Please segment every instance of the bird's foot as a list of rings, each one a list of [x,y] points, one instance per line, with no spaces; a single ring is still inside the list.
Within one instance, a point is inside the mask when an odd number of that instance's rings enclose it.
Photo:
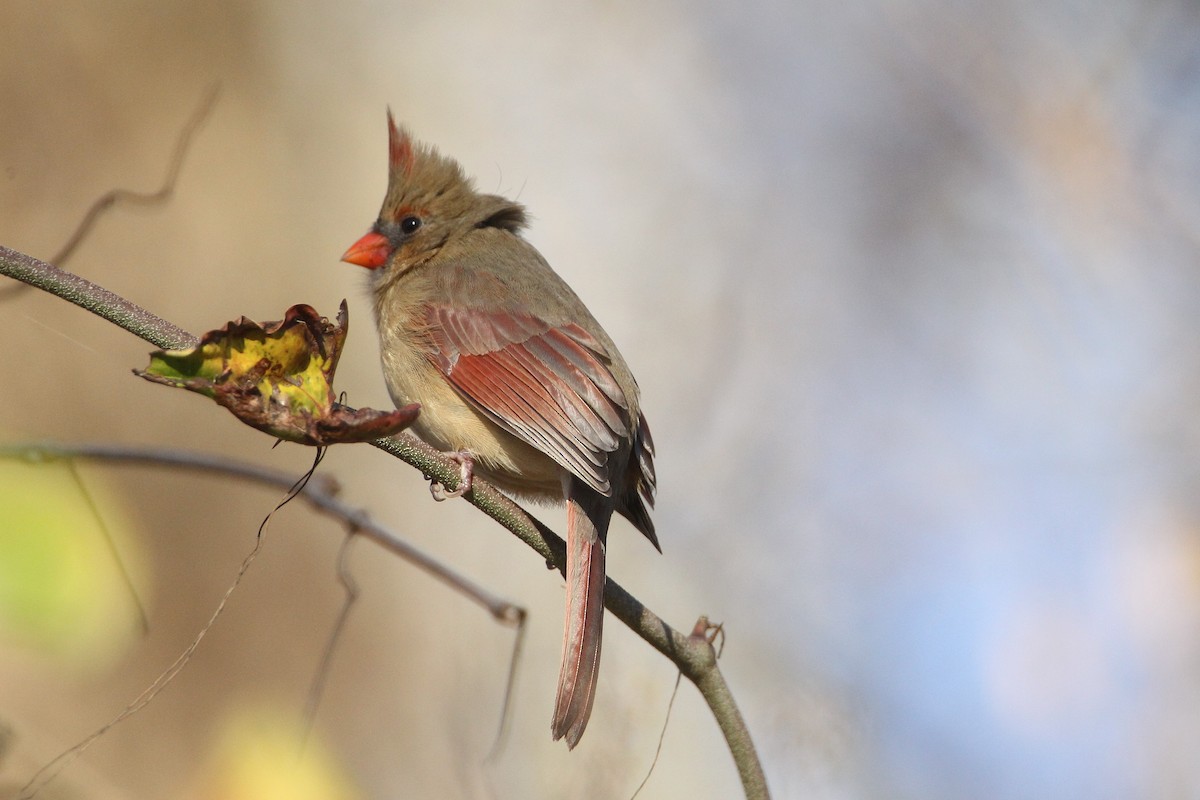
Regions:
[[[453,490],[447,490],[444,485],[435,480],[431,480],[430,489],[433,500],[440,502],[450,498],[460,497],[472,488],[473,480],[473,456],[469,451],[462,450],[445,453],[447,457],[459,464],[460,468],[460,477],[458,487]]]

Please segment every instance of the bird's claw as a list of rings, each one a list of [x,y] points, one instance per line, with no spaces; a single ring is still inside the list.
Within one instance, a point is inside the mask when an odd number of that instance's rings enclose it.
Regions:
[[[430,484],[431,495],[435,501],[441,502],[447,499],[461,497],[472,488],[473,480],[473,458],[471,453],[467,451],[457,451],[444,454],[449,458],[460,465],[460,478],[457,488],[448,491],[443,484],[433,479]]]

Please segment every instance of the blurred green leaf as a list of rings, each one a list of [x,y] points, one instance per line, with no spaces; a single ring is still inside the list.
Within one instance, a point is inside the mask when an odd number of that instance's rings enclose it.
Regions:
[[[99,486],[89,487],[97,506],[105,510],[107,525],[101,525],[69,471],[61,465],[34,465],[0,461],[0,635],[37,648],[89,662],[104,661],[99,657],[122,647],[137,630],[130,597],[121,566],[114,562],[110,543],[105,538],[105,528],[117,535],[129,527],[121,522],[118,502]],[[120,551],[137,562],[137,551],[129,541],[122,541]]]

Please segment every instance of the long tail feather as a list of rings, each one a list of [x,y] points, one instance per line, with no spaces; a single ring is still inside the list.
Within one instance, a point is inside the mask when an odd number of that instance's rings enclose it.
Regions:
[[[586,496],[591,491],[572,482],[568,500],[568,523],[566,576],[567,594],[563,654],[552,725],[552,736],[556,740],[565,736],[569,748],[574,748],[582,736],[591,714],[597,680],[602,640],[603,598],[605,575],[605,539],[611,508],[605,503]]]

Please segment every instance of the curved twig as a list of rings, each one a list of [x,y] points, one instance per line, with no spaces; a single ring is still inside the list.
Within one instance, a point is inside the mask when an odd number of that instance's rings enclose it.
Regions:
[[[213,84],[207,91],[179,134],[165,175],[159,188],[151,192],[143,192],[127,189],[112,189],[93,202],[82,219],[64,245],[48,261],[62,267],[86,238],[99,218],[119,203],[146,205],[164,204],[172,196],[193,137],[214,107],[219,87]],[[0,288],[0,300],[11,300],[22,290],[30,288],[29,283]]]
[[[605,586],[605,606],[638,635],[673,662],[700,691],[717,720],[734,759],[748,800],[766,800],[769,796],[765,776],[747,728],[717,663],[716,653],[705,633],[710,626],[702,617],[692,635],[684,635],[666,623],[609,577]],[[25,254],[0,246],[0,272],[38,287],[100,315],[159,348],[172,350],[196,345],[197,337],[95,284]],[[517,536],[561,571],[565,571],[565,542],[551,530],[485,481],[477,478],[465,498]],[[403,460],[451,489],[457,486],[460,468],[445,456],[409,434],[373,441],[375,446]]]

